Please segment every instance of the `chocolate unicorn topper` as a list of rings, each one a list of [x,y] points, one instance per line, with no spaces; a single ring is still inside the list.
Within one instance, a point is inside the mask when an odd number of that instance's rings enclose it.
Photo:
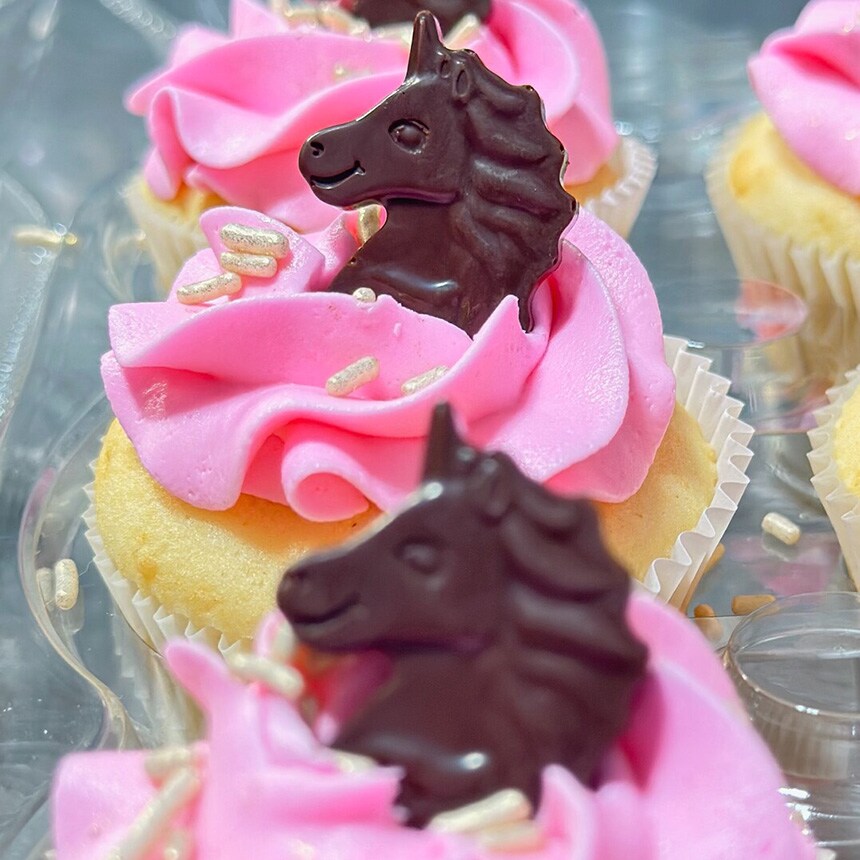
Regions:
[[[428,10],[435,16],[446,33],[467,15],[472,15],[483,22],[490,14],[490,0],[355,0],[350,10],[355,16],[363,18],[369,22],[372,27],[384,26],[412,22],[419,11]]]
[[[277,601],[302,641],[324,652],[383,651],[392,661],[392,675],[360,712],[344,724],[333,746],[405,768],[400,801],[408,810],[410,824],[422,825],[440,812],[465,805],[506,787],[519,789],[536,802],[543,768],[551,762],[565,766],[587,785],[592,782],[605,750],[624,727],[633,690],[644,670],[645,650],[629,631],[624,618],[630,580],[604,549],[593,510],[587,501],[559,498],[523,475],[506,455],[481,453],[459,440],[447,406],[436,407],[423,485],[411,505],[361,542],[300,562],[283,577]]]
[[[298,165],[319,199],[332,205],[346,207],[374,201],[386,207],[386,223],[333,279],[330,290],[351,293],[362,287],[391,295],[408,308],[441,317],[474,334],[506,294],[516,295],[520,302],[520,321],[526,330],[531,328],[529,297],[542,278],[559,264],[561,235],[574,216],[576,203],[560,184],[565,155],[562,145],[545,127],[540,96],[530,87],[513,87],[488,70],[473,51],[444,48],[433,16],[424,11],[416,17],[406,80],[394,93],[359,120],[322,131],[304,143]]]

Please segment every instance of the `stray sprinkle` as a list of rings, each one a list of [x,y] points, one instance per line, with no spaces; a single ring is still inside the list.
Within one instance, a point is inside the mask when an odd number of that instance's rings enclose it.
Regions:
[[[799,540],[801,536],[801,530],[799,526],[787,517],[777,512],[772,511],[766,514],[762,520],[761,527],[764,532],[774,537],[783,543],[790,546],[795,545]]]
[[[402,395],[410,395],[425,388],[443,377],[448,370],[447,366],[443,365],[439,365],[421,374],[411,378],[402,383],[401,388]]]
[[[768,594],[752,594],[748,595],[736,595],[732,600],[731,608],[734,615],[747,615],[766,605],[774,602],[775,596]]]
[[[71,610],[76,605],[79,594],[79,576],[77,566],[71,558],[65,558],[58,561],[54,566],[54,601],[56,606],[63,611]]]
[[[178,289],[176,294],[179,302],[188,305],[193,305],[216,299],[226,295],[235,295],[242,287],[241,279],[234,273],[224,273],[206,280],[186,285]]]
[[[64,245],[72,247],[78,244],[78,236],[71,232],[65,232],[36,225],[22,225],[14,229],[12,236],[15,242],[20,245],[41,245],[50,248],[58,248]]]
[[[339,397],[345,396],[377,378],[379,374],[379,360],[372,356],[366,356],[361,358],[329,377],[325,386],[328,394]]]

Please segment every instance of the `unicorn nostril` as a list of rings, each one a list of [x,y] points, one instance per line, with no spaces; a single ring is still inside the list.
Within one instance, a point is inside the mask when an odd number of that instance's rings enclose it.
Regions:
[[[324,145],[320,142],[316,140],[312,140],[309,145],[310,151],[312,156],[318,157],[324,153]]]

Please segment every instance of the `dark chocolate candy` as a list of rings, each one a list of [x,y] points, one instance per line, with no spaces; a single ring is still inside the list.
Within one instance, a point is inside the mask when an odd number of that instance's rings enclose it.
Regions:
[[[392,676],[343,727],[333,746],[405,768],[401,797],[411,824],[422,825],[439,812],[470,803],[505,787],[519,788],[537,803],[542,769],[553,762],[565,766],[587,785],[592,782],[606,749],[626,725],[632,693],[644,670],[645,648],[631,633],[624,618],[630,580],[602,546],[594,511],[588,501],[559,498],[523,475],[506,455],[481,453],[459,440],[446,405],[435,414],[424,483],[412,504],[362,541],[301,562],[283,577],[277,601],[301,640],[322,652],[382,651],[392,659]]]
[[[427,10],[435,16],[446,33],[466,15],[473,15],[483,22],[490,14],[490,0],[355,0],[352,9],[353,14],[366,20],[374,27],[412,22],[417,14],[423,10]]]
[[[350,294],[360,287],[391,295],[408,308],[441,317],[474,334],[507,294],[518,296],[523,328],[531,329],[530,295],[542,278],[559,264],[560,237],[576,213],[576,202],[560,184],[565,155],[562,145],[544,126],[541,99],[531,87],[513,87],[486,69],[473,51],[449,51],[440,41],[435,19],[423,12],[416,18],[406,81],[399,89],[359,120],[322,131],[305,142],[299,157],[300,169],[320,200],[343,208],[373,201],[386,207],[386,223],[336,275],[329,289]]]

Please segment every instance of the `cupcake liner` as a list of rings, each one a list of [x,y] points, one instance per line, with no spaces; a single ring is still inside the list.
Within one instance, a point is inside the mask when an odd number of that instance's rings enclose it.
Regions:
[[[182,638],[208,646],[226,656],[235,653],[250,651],[253,639],[230,639],[213,627],[200,627],[191,623],[182,613],[169,613],[157,599],[145,594],[119,572],[107,553],[96,523],[94,495],[94,486],[91,482],[84,488],[89,501],[88,508],[83,517],[87,527],[86,536],[94,553],[94,562],[118,607],[136,634],[147,644],[161,653],[167,641],[173,638]]]
[[[740,126],[730,131],[706,172],[706,185],[716,216],[737,269],[742,278],[765,280],[781,285],[800,296],[812,307],[833,305],[856,318],[860,309],[860,260],[849,259],[847,252],[829,254],[812,243],[803,244],[775,232],[756,221],[742,209],[730,192],[728,177],[729,162],[741,131]]]
[[[655,559],[643,579],[644,588],[663,601],[684,609],[718,545],[748,482],[744,473],[753,453],[746,446],[753,432],[751,427],[737,418],[743,404],[726,395],[730,382],[708,371],[710,361],[686,352],[686,341],[677,338],[665,337],[666,360],[676,376],[676,398],[698,422],[704,436],[717,454],[717,483],[713,500],[702,514],[695,528],[679,535],[668,558]],[[85,488],[90,503],[84,517],[87,528],[86,534],[94,553],[94,562],[122,613],[139,638],[160,652],[169,639],[179,637],[203,643],[225,655],[250,650],[251,639],[230,639],[215,628],[196,626],[180,613],[171,613],[155,598],[144,593],[118,571],[106,551],[96,523],[93,490],[91,483]]]
[[[743,407],[741,402],[727,395],[731,381],[709,371],[711,360],[686,352],[687,343],[683,339],[665,336],[664,341],[666,360],[676,377],[676,399],[696,419],[705,438],[716,454],[717,481],[713,498],[694,528],[678,536],[668,557],[656,559],[650,566],[642,582],[644,588],[662,601],[685,610],[737,507],[749,481],[745,473],[752,456],[748,443],[753,434],[753,428],[738,417]]]
[[[836,423],[846,402],[860,388],[860,367],[848,372],[843,383],[828,390],[829,404],[816,411],[814,417],[818,425],[807,433],[812,447],[808,455],[813,474],[812,483],[831,522],[842,550],[849,573],[856,587],[860,590],[860,499],[850,491],[839,476],[837,466],[833,453],[833,446]]]
[[[164,294],[168,293],[177,274],[186,261],[199,250],[209,247],[197,220],[184,217],[178,209],[175,213],[169,213],[169,204],[155,205],[148,199],[145,182],[142,176],[136,175],[124,191],[126,204],[135,222],[145,235],[145,247],[151,258]]]
[[[620,177],[613,186],[604,190],[600,196],[584,202],[583,207],[601,219],[620,235],[625,238],[629,235],[641,209],[657,170],[657,158],[655,153],[644,143],[633,137],[624,136],[610,160],[610,165]]]

